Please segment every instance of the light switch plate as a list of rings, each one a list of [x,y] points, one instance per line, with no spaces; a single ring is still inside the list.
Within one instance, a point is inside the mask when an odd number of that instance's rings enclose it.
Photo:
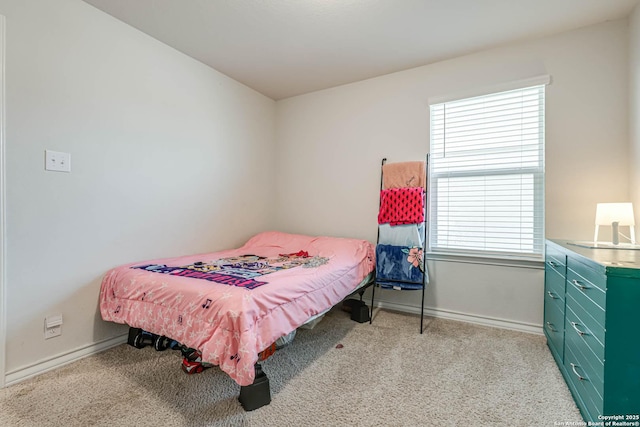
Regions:
[[[52,171],[71,172],[71,168],[70,155],[69,153],[60,152],[49,150],[45,150],[45,170]]]

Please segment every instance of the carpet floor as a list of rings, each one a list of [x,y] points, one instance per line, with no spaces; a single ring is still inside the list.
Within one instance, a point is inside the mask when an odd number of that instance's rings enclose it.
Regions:
[[[300,329],[293,343],[262,363],[271,385],[272,403],[254,411],[245,412],[237,401],[239,386],[215,366],[200,374],[186,375],[180,368],[180,351],[157,352],[150,347],[138,350],[127,345],[121,345],[20,383],[0,390],[0,426],[188,426],[549,426],[580,423],[582,419],[542,336],[435,318],[425,318],[425,334],[419,335],[419,317],[382,310],[377,311],[372,325],[352,322],[347,312],[333,308],[313,330]]]

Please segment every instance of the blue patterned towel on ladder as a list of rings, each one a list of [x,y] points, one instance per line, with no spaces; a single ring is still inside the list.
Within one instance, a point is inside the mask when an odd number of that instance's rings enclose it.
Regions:
[[[423,249],[420,247],[407,247],[379,244],[376,247],[376,282],[384,288],[417,289],[422,289],[424,277],[424,262]]]

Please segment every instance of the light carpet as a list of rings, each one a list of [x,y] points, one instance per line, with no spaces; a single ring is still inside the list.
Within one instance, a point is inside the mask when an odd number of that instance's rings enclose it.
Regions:
[[[581,417],[542,336],[435,318],[425,318],[425,332],[419,335],[419,317],[382,310],[377,311],[372,325],[353,322],[345,312],[334,308],[313,330],[299,330],[294,342],[264,362],[263,367],[271,382],[272,404],[246,413],[237,401],[239,386],[216,367],[190,376],[182,372],[180,351],[157,352],[149,347],[140,350],[122,345],[20,383],[0,390],[0,425],[8,426],[378,426],[548,426],[582,422]]]

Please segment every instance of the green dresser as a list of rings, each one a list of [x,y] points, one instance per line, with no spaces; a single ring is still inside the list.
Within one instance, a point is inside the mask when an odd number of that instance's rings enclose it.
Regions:
[[[602,416],[623,416],[619,421],[640,421],[640,250],[592,249],[572,245],[565,241],[548,240],[546,244],[545,277],[544,329],[548,345],[586,422],[602,422]]]

